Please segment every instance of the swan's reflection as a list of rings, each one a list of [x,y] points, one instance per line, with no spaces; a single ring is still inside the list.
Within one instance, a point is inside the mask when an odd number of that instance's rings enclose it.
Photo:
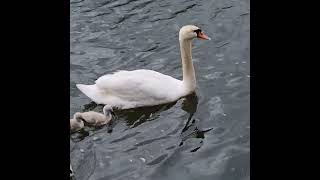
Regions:
[[[180,146],[182,146],[184,141],[185,141],[190,138],[199,138],[203,139],[205,138],[204,134],[209,131],[213,129],[212,128],[205,130],[200,130],[198,127],[198,123],[201,121],[198,119],[193,118],[193,117],[197,110],[198,102],[198,98],[195,92],[185,98],[182,104],[182,109],[189,113],[189,116],[187,121],[184,127],[181,132],[181,141],[179,145]],[[194,152],[198,150],[202,145],[203,141],[200,141],[200,144],[195,148],[190,151],[193,152]]]
[[[113,123],[108,126],[107,127],[110,134],[113,128],[118,122],[120,120],[125,120],[127,127],[127,129],[134,128],[138,126],[147,121],[151,121],[157,119],[160,113],[168,110],[178,103],[178,101],[172,103],[166,104],[147,107],[141,107],[132,109],[120,110],[115,109],[115,113],[117,116],[116,120],[112,121]],[[193,117],[197,110],[198,104],[198,97],[195,92],[181,99],[181,109],[188,113],[188,118],[186,123],[181,131],[181,140],[180,147],[184,141],[190,138],[204,138],[204,133],[210,130],[203,131],[198,129],[198,124],[199,120],[193,118]],[[99,105],[93,102],[90,103],[83,106],[82,112],[89,111],[96,111],[98,112],[102,111],[103,105]],[[84,136],[88,136],[88,131],[93,130],[88,128],[83,131],[78,132],[78,139],[83,140]]]
[[[160,113],[170,109],[171,108],[175,105],[176,105],[178,101],[174,102],[160,105],[145,107],[141,107],[130,109],[120,110],[114,109],[116,115],[117,115],[118,119],[122,119],[126,121],[128,128],[134,128],[138,126],[147,121],[151,121],[152,120],[157,119]],[[190,114],[192,114],[196,111],[198,99],[197,101],[197,95],[193,94],[182,99],[182,109]],[[83,112],[88,111],[95,111],[100,112],[102,109],[103,105],[99,105],[93,102],[89,102],[91,103],[84,105],[82,110]],[[117,123],[114,121],[113,126]]]
[[[197,93],[194,93],[190,94],[190,95],[183,98],[182,107],[182,109],[190,114],[190,116],[194,116],[193,115],[197,110],[198,102],[198,98],[196,94]]]
[[[138,126],[147,121],[151,121],[157,118],[161,112],[165,111],[169,109],[174,106],[177,102],[178,101],[166,104],[147,107],[142,107],[122,110],[114,109],[114,112],[116,115],[115,121],[114,119],[111,124],[106,127],[108,132],[112,134],[112,130],[119,121],[119,120],[123,120],[125,121],[128,128],[134,128]],[[81,111],[84,112],[88,111],[92,111],[101,112],[104,105],[100,105],[93,102],[89,103],[84,105]],[[85,128],[85,131],[81,131],[77,133],[80,139],[84,138],[81,136],[85,136],[89,134],[84,132],[92,129]]]

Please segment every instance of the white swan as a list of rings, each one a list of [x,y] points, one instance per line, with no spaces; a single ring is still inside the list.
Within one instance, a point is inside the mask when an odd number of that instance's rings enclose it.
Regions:
[[[84,127],[84,123],[81,118],[80,119],[79,113],[75,113],[72,120],[71,118],[70,121],[70,130],[71,132],[75,132],[78,131]]]
[[[105,105],[103,109],[103,114],[97,112],[91,111],[81,113],[77,112],[75,115],[87,123],[92,126],[102,126],[108,124],[112,119],[114,115],[112,107],[109,105]]]
[[[186,25],[180,29],[179,36],[180,47],[182,63],[183,77],[182,81],[155,71],[143,69],[131,71],[119,71],[113,74],[108,74],[101,77],[96,80],[94,85],[90,85],[76,84],[77,88],[97,104],[108,104],[113,107],[117,107],[120,109],[126,109],[144,106],[149,106],[173,102],[194,92],[196,88],[196,79],[192,61],[191,44],[192,39],[197,38],[208,40],[211,39],[203,33],[200,28],[193,25]]]

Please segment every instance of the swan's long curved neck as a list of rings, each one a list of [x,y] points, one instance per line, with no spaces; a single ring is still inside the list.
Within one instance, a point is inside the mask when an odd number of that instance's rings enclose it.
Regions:
[[[183,77],[183,85],[187,93],[193,92],[195,90],[196,86],[196,80],[194,68],[192,60],[192,54],[191,50],[192,50],[191,44],[191,40],[187,40],[183,39],[178,41],[180,41],[180,47],[182,63]]]

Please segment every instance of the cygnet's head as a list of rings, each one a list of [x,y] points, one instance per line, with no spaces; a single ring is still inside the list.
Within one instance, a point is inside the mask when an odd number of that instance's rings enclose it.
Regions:
[[[198,27],[193,25],[185,25],[187,26],[183,26],[180,30],[179,34],[179,38],[180,42],[182,40],[191,40],[195,38],[197,38],[205,40],[211,40],[211,38],[204,34],[202,30]]]
[[[79,122],[82,122],[82,114],[80,112],[76,112],[73,117],[73,120],[74,118],[77,122],[81,123]]]
[[[103,108],[103,113],[107,116],[111,116],[109,115],[114,116],[113,108],[109,105],[105,105]]]
[[[70,130],[71,132],[75,132],[78,131],[84,127],[84,123],[81,119],[80,121],[76,119],[70,119]]]

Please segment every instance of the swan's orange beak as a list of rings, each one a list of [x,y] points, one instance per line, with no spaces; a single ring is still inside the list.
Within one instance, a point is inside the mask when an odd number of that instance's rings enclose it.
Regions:
[[[202,32],[199,32],[197,37],[200,39],[207,40],[211,40],[211,38],[206,35]]]

